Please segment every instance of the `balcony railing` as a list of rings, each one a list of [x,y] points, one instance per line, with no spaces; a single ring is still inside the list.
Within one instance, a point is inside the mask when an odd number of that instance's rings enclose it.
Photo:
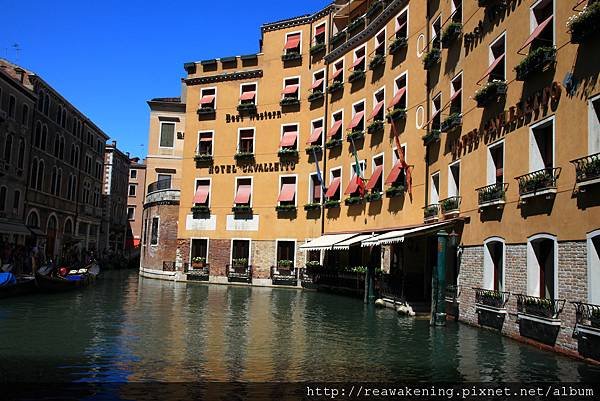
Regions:
[[[440,206],[439,204],[431,204],[423,208],[424,212],[424,219],[427,221],[437,219],[438,217]]]
[[[506,197],[506,193],[508,189],[509,184],[505,183],[497,183],[475,189],[478,193],[478,203],[479,207],[481,207],[498,204],[504,204]]]
[[[515,178],[518,182],[519,186],[519,195],[523,196],[540,193],[545,193],[552,189],[556,189],[556,182],[560,175],[561,169],[559,166],[554,168],[547,168],[532,172]]]
[[[148,193],[155,192],[157,191],[171,189],[171,180],[159,180],[148,185],[147,192]]]
[[[592,181],[600,180],[600,153],[596,153],[591,155],[586,156],[570,161],[575,165],[576,173],[576,183],[579,184],[584,183],[588,183]]]
[[[343,272],[335,270],[324,269],[319,271],[315,278],[316,284],[333,287],[354,289],[360,291],[364,291],[365,273],[357,272]]]
[[[227,263],[226,268],[227,276],[229,282],[246,282],[250,283],[252,280],[252,266],[247,264],[235,264],[235,263],[231,265]]]
[[[461,201],[461,197],[459,196],[454,196],[441,200],[440,202],[440,206],[443,214],[445,215],[450,214],[454,214],[458,213],[460,206]]]
[[[163,261],[163,269],[161,270],[168,272],[172,272],[176,271],[176,265],[174,261]]]
[[[448,285],[446,286],[445,297],[446,301],[451,302],[456,302],[458,298],[460,295],[460,287],[457,285]]]
[[[590,326],[597,329],[600,329],[600,305],[598,305],[580,302],[571,302],[574,306],[576,310],[576,321],[577,325]]]
[[[297,285],[297,281],[296,270],[294,266],[271,266],[270,271],[270,275],[273,285]]]
[[[552,319],[558,319],[558,318],[564,307],[565,301],[564,299],[550,299],[542,298],[520,294],[515,294],[517,298],[517,309],[519,313],[522,313],[535,316]]]
[[[510,292],[503,292],[494,290],[490,290],[479,288],[473,288],[475,291],[475,296],[476,304],[487,306],[500,309],[504,309],[509,300],[510,296]]]

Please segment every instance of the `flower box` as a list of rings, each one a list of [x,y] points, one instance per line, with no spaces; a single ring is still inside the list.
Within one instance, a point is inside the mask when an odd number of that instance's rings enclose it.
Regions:
[[[213,114],[215,113],[215,109],[212,107],[208,107],[205,106],[198,108],[197,113],[199,115],[208,115]]]
[[[319,261],[308,261],[305,263],[305,267],[310,270],[311,269],[319,268],[322,267]]]
[[[297,157],[299,153],[297,149],[287,148],[281,148],[283,149],[279,149],[278,154],[279,157]]]
[[[595,2],[585,7],[579,14],[569,17],[567,23],[567,27],[571,35],[571,43],[578,44],[591,40],[598,36],[598,28],[600,25],[600,2]]]
[[[342,144],[342,140],[340,139],[333,138],[331,139],[325,143],[325,147],[328,149],[332,149],[338,147],[340,147]]]
[[[389,51],[392,55],[393,54],[397,52],[401,49],[407,47],[408,41],[408,39],[404,37],[399,37],[401,38],[396,38],[391,44],[389,47]]]
[[[350,75],[348,78],[348,82],[352,83],[356,81],[361,80],[365,78],[366,74],[364,70],[356,69],[350,74]]]
[[[370,134],[372,134],[378,132],[382,130],[384,126],[384,122],[381,120],[373,120],[373,122],[369,125],[367,129]]]
[[[354,205],[361,204],[363,200],[363,198],[359,196],[350,196],[344,200],[345,205],[348,206]]]
[[[313,55],[318,54],[326,49],[326,44],[324,43],[317,43],[311,47],[310,50],[310,54]]]
[[[277,268],[282,269],[291,269],[293,266],[293,261],[291,260],[278,260],[277,263]]]
[[[254,159],[254,154],[251,152],[238,152],[234,155],[234,159],[237,161],[246,161]]]
[[[253,103],[242,103],[237,106],[237,111],[241,113],[247,112],[248,113],[252,113],[252,114],[256,113],[256,105]]]
[[[248,266],[248,262],[247,258],[236,258],[232,259],[232,267],[235,268],[247,268]]]
[[[213,160],[213,156],[209,154],[195,154],[194,157],[194,161],[197,163],[205,163],[212,162]]]
[[[560,173],[560,168],[549,168],[547,169],[543,169],[517,177],[519,188],[519,195],[521,196],[553,188],[556,188],[556,182]]]
[[[193,205],[191,209],[192,214],[195,216],[210,215],[210,209],[208,206],[204,205]]]
[[[477,107],[484,107],[488,104],[496,101],[499,96],[504,96],[507,91],[507,85],[506,81],[494,80],[486,83],[482,88],[475,92],[474,97],[477,103]]]
[[[306,146],[305,150],[308,155],[312,155],[313,153],[313,151],[318,154],[322,153],[322,149],[323,150],[321,145],[311,145],[307,147]]]
[[[438,130],[432,130],[422,137],[422,141],[423,140],[425,145],[438,141],[440,137],[440,131]]]
[[[339,32],[332,37],[331,39],[331,43],[334,45],[336,45],[343,41],[345,41],[347,36],[347,32],[345,30],[340,32]]]
[[[556,58],[556,47],[540,47],[530,52],[515,68],[516,74],[516,80],[523,81],[536,74],[543,71],[550,65],[553,64]]]
[[[379,67],[385,64],[385,56],[380,54],[378,54],[374,56],[369,63],[369,68],[372,70],[374,70]]]
[[[252,208],[248,205],[236,205],[232,207],[232,212],[237,213],[250,213],[252,212]]]
[[[321,91],[315,90],[317,91],[313,91],[308,97],[308,101],[312,103],[318,100],[323,99],[324,95],[325,94]]]
[[[441,37],[442,47],[446,48],[450,47],[451,43],[460,37],[462,33],[462,24],[457,22],[451,22],[446,28],[443,32]]]
[[[429,205],[424,208],[424,218],[427,220],[433,219],[438,217],[439,211],[439,205],[435,204],[431,205]]]
[[[423,61],[423,65],[425,70],[428,70],[432,68],[441,61],[441,50],[437,48],[432,48],[430,51],[425,54],[422,61]]]
[[[289,52],[287,53],[282,55],[282,61],[285,62],[300,60],[302,59],[302,55],[300,53],[296,52]]]
[[[291,106],[295,106],[300,104],[300,100],[298,98],[294,97],[286,97],[280,100],[280,106],[283,107]]]
[[[317,210],[321,208],[321,204],[319,203],[309,203],[304,205],[304,210],[306,211],[310,211]]]
[[[339,208],[340,204],[340,201],[338,200],[326,200],[324,204],[325,209],[328,209]]]
[[[384,5],[382,1],[377,1],[370,6],[365,15],[368,20],[372,20],[372,19],[376,18],[383,9]]]
[[[441,124],[441,132],[447,132],[451,131],[455,128],[460,127],[462,124],[462,117],[460,113],[453,113],[447,117]]]
[[[454,196],[456,197],[451,197],[440,201],[440,205],[442,212],[442,213],[446,214],[457,211],[459,210],[460,202],[460,197]]]
[[[382,193],[380,192],[372,192],[365,195],[365,200],[368,202],[372,202],[381,200],[383,197]]]
[[[400,185],[396,186],[392,186],[386,189],[386,196],[390,198],[402,195],[405,191],[405,190],[404,186]]]
[[[277,205],[275,208],[276,211],[285,213],[286,212],[295,212],[297,211],[297,207],[294,205]]]
[[[478,202],[479,206],[491,204],[491,203],[498,204],[505,201],[505,197],[508,184],[498,183],[497,184],[493,184],[483,187],[477,189],[478,195]]]
[[[344,83],[340,81],[333,81],[327,88],[327,92],[331,94],[336,92],[339,90],[343,89],[344,85]]]
[[[364,17],[359,17],[348,24],[347,29],[348,32],[353,32],[359,29],[360,29],[364,28],[364,24],[365,20]]]
[[[197,269],[201,269],[205,267],[206,265],[206,258],[202,257],[194,257],[193,259],[192,257],[191,264],[192,268]]]
[[[387,114],[386,117],[389,123],[394,122],[406,118],[406,111],[405,109],[397,108],[399,109],[394,109]]]
[[[346,135],[346,140],[349,142],[353,140],[359,140],[364,138],[364,131],[360,130],[356,130],[352,131]]]

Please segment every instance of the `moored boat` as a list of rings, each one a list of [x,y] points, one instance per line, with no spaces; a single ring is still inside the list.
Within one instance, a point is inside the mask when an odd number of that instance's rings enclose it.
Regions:
[[[6,273],[0,273],[0,298],[4,298],[27,294],[36,291],[35,277],[26,275],[15,276],[13,273],[8,272]]]
[[[85,287],[95,282],[100,270],[97,263],[93,262],[86,266],[78,269],[69,269],[65,267],[55,268],[49,267],[45,267],[36,272],[35,281],[37,286],[41,291],[48,292],[59,292],[73,290],[79,288]]]

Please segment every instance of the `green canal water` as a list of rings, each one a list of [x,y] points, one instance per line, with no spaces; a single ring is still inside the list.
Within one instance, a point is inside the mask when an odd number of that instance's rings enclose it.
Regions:
[[[495,333],[452,322],[444,329],[430,328],[428,320],[398,317],[392,310],[366,307],[361,300],[315,292],[303,292],[293,290],[176,283],[139,278],[136,272],[106,272],[96,286],[77,292],[58,294],[45,294],[2,300],[0,306],[0,382],[141,382],[238,381],[242,382],[355,381],[531,382],[542,381],[599,382],[600,368],[547,352],[502,337]]]

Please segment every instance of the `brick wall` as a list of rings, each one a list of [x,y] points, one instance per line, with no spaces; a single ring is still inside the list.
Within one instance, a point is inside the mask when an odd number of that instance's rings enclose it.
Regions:
[[[210,264],[210,276],[226,276],[226,265],[230,263],[230,253],[231,241],[228,239],[210,239],[209,244],[209,248],[208,261]]]
[[[176,261],[176,253],[178,245],[177,235],[178,217],[178,211],[179,205],[156,205],[147,208],[145,215],[148,219],[148,231],[147,244],[142,248],[141,259],[141,267],[158,270],[162,270],[163,266],[163,261]],[[158,245],[150,245],[151,237],[151,227],[152,217],[160,217],[159,227]]]
[[[276,258],[276,241],[261,241],[257,240],[252,242],[252,256],[253,278],[270,278],[270,268],[275,264]]]
[[[572,353],[577,351],[577,342],[572,337],[573,328],[575,324],[575,310],[570,301],[585,301],[587,297],[587,275],[586,244],[583,240],[579,242],[558,242],[558,299],[566,299],[565,307],[560,316],[562,325],[554,348],[558,351]],[[529,342],[533,341],[520,336],[517,320],[517,302],[515,294],[527,294],[527,244],[506,244],[505,290],[511,293],[507,307],[508,315],[505,319],[501,334]],[[461,293],[459,297],[460,305],[460,320],[469,324],[478,325],[477,314],[475,308],[475,293],[472,287],[483,287],[483,260],[484,250],[483,246],[465,248],[462,255],[459,278]]]

